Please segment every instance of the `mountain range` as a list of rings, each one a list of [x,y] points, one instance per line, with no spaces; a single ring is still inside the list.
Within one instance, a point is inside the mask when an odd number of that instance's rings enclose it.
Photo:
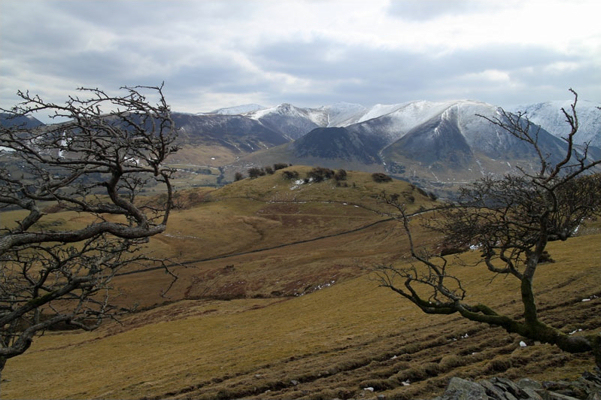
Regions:
[[[537,158],[532,148],[486,120],[483,116],[490,118],[501,117],[501,107],[477,101],[462,100],[443,102],[416,101],[391,105],[378,105],[368,108],[357,104],[343,103],[317,108],[299,108],[287,103],[269,109],[256,105],[241,106],[197,115],[201,119],[242,117],[257,122],[271,131],[278,132],[288,142],[279,145],[271,144],[266,140],[254,140],[262,145],[260,150],[240,157],[237,161],[228,166],[230,171],[243,172],[245,168],[281,162],[387,173],[397,178],[408,180],[434,191],[454,190],[457,186],[484,176],[493,175],[498,176],[516,171],[516,166],[533,171],[538,168]],[[538,129],[538,142],[541,149],[551,162],[557,162],[566,149],[565,141],[560,138],[570,132],[560,108],[569,109],[570,102],[547,102],[527,105],[509,111],[523,111],[534,124],[533,129]],[[580,101],[577,106],[579,130],[575,138],[579,151],[583,152],[585,142],[589,144],[588,156],[594,159],[601,158],[601,112],[594,103]]]
[[[350,103],[342,103],[316,108],[302,108],[286,103],[271,108],[252,104],[194,114],[173,112],[173,118],[179,130],[179,144],[181,149],[172,159],[172,163],[199,166],[220,167],[222,179],[231,180],[236,172],[244,172],[252,166],[265,166],[275,163],[301,164],[375,172],[385,172],[397,178],[407,180],[434,191],[453,190],[457,186],[484,176],[511,173],[518,166],[526,170],[537,168],[536,155],[531,148],[482,117],[492,118],[502,116],[500,107],[477,101],[461,100],[442,102],[418,101],[369,107]],[[570,132],[561,108],[569,109],[570,101],[529,104],[506,110],[512,112],[522,111],[539,128],[538,141],[542,151],[552,161],[556,160],[566,148],[561,136]],[[575,140],[581,152],[585,143],[590,144],[588,156],[594,159],[601,159],[601,112],[598,104],[580,100],[577,105],[579,128]]]

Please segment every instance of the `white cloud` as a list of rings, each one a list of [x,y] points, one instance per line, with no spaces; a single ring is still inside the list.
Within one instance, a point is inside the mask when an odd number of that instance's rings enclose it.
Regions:
[[[477,73],[469,74],[465,77],[468,79],[474,79],[481,82],[501,83],[506,82],[508,83],[512,81],[508,72],[496,70],[492,69],[493,70],[487,70]]]

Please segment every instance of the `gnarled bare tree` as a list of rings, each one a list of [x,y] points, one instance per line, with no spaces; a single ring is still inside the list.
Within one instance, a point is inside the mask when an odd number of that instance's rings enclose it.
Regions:
[[[0,372],[8,359],[24,353],[30,346],[35,335],[57,324],[66,324],[88,330],[96,328],[104,319],[113,317],[121,311],[111,303],[109,296],[110,282],[119,270],[134,262],[151,262],[139,249],[149,238],[165,230],[172,204],[171,170],[164,166],[165,159],[175,151],[176,130],[161,87],[123,87],[120,96],[112,96],[99,89],[79,89],[87,98],[71,97],[63,104],[50,103],[28,93],[19,92],[22,102],[10,110],[1,110],[17,121],[41,111],[64,122],[33,128],[26,124],[5,124],[0,131],[0,262]],[[52,221],[51,213],[57,209],[79,213],[82,224],[78,226]],[[159,185],[168,194],[164,204],[146,201],[138,195],[147,189]],[[154,96],[152,104],[145,96]]]
[[[599,333],[580,336],[565,334],[541,321],[538,315],[533,283],[539,264],[545,255],[548,242],[554,240],[566,240],[574,235],[579,225],[585,220],[601,213],[601,175],[591,173],[601,160],[592,160],[588,154],[588,145],[576,151],[574,137],[578,129],[577,106],[577,93],[573,92],[575,99],[569,110],[562,109],[569,131],[563,139],[566,143],[565,152],[554,164],[539,144],[539,128],[532,124],[523,113],[513,114],[502,111],[496,118],[483,117],[493,124],[531,145],[541,167],[532,174],[522,170],[516,175],[508,175],[500,179],[484,178],[462,189],[459,201],[436,211],[441,214],[427,225],[443,234],[445,247],[463,249],[477,245],[488,271],[512,277],[520,281],[520,291],[524,317],[517,319],[502,314],[483,304],[470,304],[465,301],[465,290],[460,281],[447,271],[447,258],[441,255],[434,256],[416,250],[410,225],[411,218],[398,196],[385,196],[384,201],[395,208],[393,214],[403,225],[407,234],[412,256],[416,263],[408,268],[381,266],[376,269],[381,286],[389,288],[412,302],[427,314],[450,314],[457,313],[470,320],[502,327],[508,332],[515,333],[534,340],[555,345],[570,353],[593,351],[597,365],[601,368],[601,337]]]

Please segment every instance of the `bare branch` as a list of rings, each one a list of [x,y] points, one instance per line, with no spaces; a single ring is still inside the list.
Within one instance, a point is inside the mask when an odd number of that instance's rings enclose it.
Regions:
[[[23,101],[8,111],[13,116],[26,117],[36,112],[48,112],[54,118],[69,119],[65,122],[36,128],[17,126],[0,128],[0,195],[0,209],[24,210],[26,216],[0,228],[0,369],[7,358],[17,356],[27,350],[35,335],[59,323],[65,323],[84,329],[94,329],[106,319],[115,317],[121,313],[111,302],[111,281],[125,266],[140,262],[148,263],[157,262],[139,251],[150,237],[164,231],[172,204],[173,189],[170,182],[172,171],[164,166],[165,159],[175,151],[176,129],[161,87],[123,87],[124,95],[112,96],[99,89],[79,88],[88,97],[70,96],[63,106],[46,101],[25,91],[17,93]],[[49,215],[43,211],[49,204],[54,208],[77,211],[87,224],[77,228],[49,224]],[[168,196],[166,202],[149,206],[150,202],[139,197],[145,190],[162,186]],[[155,105],[146,99],[147,93],[159,99]]]
[[[575,91],[570,90],[575,99],[569,110],[562,109],[569,131],[563,139],[566,145],[560,157],[544,155],[539,143],[540,127],[533,126],[524,113],[511,114],[501,109],[496,117],[480,116],[496,126],[529,145],[534,152],[540,167],[536,174],[528,174],[523,169],[519,175],[508,175],[501,178],[486,177],[463,188],[457,203],[438,210],[437,216],[427,226],[444,237],[441,247],[463,250],[470,248],[480,251],[483,262],[492,274],[510,276],[520,281],[520,295],[523,307],[523,316],[519,320],[503,315],[483,304],[472,305],[465,303],[465,291],[460,281],[447,272],[447,261],[444,257],[416,252],[409,215],[397,196],[388,196],[383,200],[396,209],[391,215],[403,225],[414,263],[409,267],[382,266],[375,269],[380,286],[389,288],[412,302],[426,313],[443,314],[459,313],[467,319],[502,327],[508,331],[542,342],[554,344],[566,351],[581,352],[593,350],[597,364],[601,368],[601,341],[596,334],[578,338],[571,337],[539,321],[533,286],[533,280],[538,267],[548,256],[546,250],[548,242],[554,240],[566,240],[575,234],[580,224],[601,214],[601,174],[590,174],[601,161],[589,159],[587,145],[581,154],[576,153],[574,139],[579,127],[576,108],[578,97]]]

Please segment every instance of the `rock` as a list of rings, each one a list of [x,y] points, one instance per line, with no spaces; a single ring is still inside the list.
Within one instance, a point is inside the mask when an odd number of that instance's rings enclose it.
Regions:
[[[503,378],[491,378],[491,382],[497,387],[503,389],[507,398],[513,400],[511,397],[518,399],[529,398],[528,394],[521,389],[518,385],[511,381],[507,379]]]
[[[522,379],[516,383],[508,379],[495,377],[490,379],[475,382],[455,377],[451,379],[443,395],[431,400],[540,400],[601,400],[601,370],[594,374],[586,372],[578,381],[572,382],[561,381],[540,383],[529,379]]]
[[[442,398],[446,400],[485,400],[490,398],[486,394],[486,389],[477,383],[455,377],[452,377]]]
[[[536,381],[527,378],[523,378],[518,381],[517,384],[520,388],[524,390],[529,389],[536,390],[540,390],[543,388],[542,384]]]
[[[505,399],[505,394],[504,390],[494,385],[491,381],[485,380],[477,382],[481,385],[481,386],[485,388],[487,395],[493,398],[494,399]]]
[[[545,400],[579,400],[576,398],[571,396],[565,395],[559,393],[547,391],[546,393],[545,391]]]

